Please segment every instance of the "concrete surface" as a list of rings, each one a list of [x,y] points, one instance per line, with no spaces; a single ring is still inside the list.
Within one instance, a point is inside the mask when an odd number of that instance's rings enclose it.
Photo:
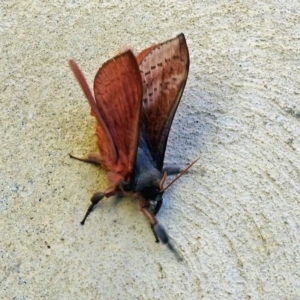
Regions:
[[[0,299],[283,299],[300,299],[300,208],[299,201],[300,183],[300,95],[300,1],[127,1],[14,1],[4,0],[0,3],[1,75],[0,86],[1,90],[0,241]],[[80,155],[95,151],[94,120],[89,115],[89,107],[67,64],[68,59],[75,58],[91,83],[99,66],[118,52],[121,47],[130,45],[138,50],[173,37],[180,32],[185,33],[190,51],[191,61],[190,75],[169,139],[166,162],[184,164],[200,156],[200,160],[190,173],[168,191],[159,217],[186,260],[179,264],[169,250],[155,243],[147,223],[132,199],[102,201],[83,227],[79,225],[93,192],[106,188],[105,173],[93,166],[70,160],[68,152]]]

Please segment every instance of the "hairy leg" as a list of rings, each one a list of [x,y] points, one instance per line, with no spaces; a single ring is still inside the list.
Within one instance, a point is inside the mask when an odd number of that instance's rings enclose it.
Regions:
[[[92,197],[91,198],[91,202],[92,202],[87,211],[83,219],[80,223],[82,224],[80,225],[84,225],[85,221],[88,216],[92,211],[95,205],[97,205],[104,197],[108,197],[107,198],[112,196],[115,195],[115,189],[111,188],[108,188],[106,191],[102,192],[98,192],[94,193]]]
[[[155,216],[145,207],[143,207],[143,201],[140,201],[140,206],[141,210],[146,218],[147,218],[151,225],[152,230],[156,239],[156,242],[161,242],[164,244],[166,244],[169,249],[173,252],[179,262],[183,259],[182,257],[174,247],[171,242],[166,231],[165,230],[159,223]]]
[[[163,199],[162,199],[158,201],[157,202],[157,203],[154,209],[153,213],[156,217],[157,214],[161,208],[163,201]]]
[[[83,158],[77,157],[69,153],[69,157],[77,160],[93,164],[97,165],[101,165],[101,157],[97,154],[93,154],[93,153],[88,155],[87,158]]]
[[[169,165],[171,166],[167,166],[163,168],[163,172],[166,172],[168,176],[170,175],[174,175],[179,174],[182,170],[183,169],[179,167],[174,165]]]

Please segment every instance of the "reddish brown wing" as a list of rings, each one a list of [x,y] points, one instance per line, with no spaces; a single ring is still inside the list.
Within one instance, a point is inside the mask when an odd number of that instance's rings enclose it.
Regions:
[[[139,65],[140,65],[146,56],[156,47],[158,46],[156,45],[154,45],[150,47],[145,49],[140,53],[138,54],[137,59]]]
[[[142,85],[140,71],[134,54],[129,50],[119,55],[108,61],[101,67],[96,75],[94,83],[94,91],[96,102],[96,108],[92,108],[93,112],[96,116],[99,114],[108,130],[112,140],[116,155],[113,161],[108,161],[112,158],[103,147],[103,130],[101,124],[98,123],[97,129],[98,143],[97,143],[108,170],[118,173],[125,179],[129,179],[134,167],[137,149],[139,132],[142,92]]]
[[[97,131],[98,139],[101,144],[101,148],[100,150],[103,160],[115,162],[117,160],[117,156],[114,144],[110,133],[99,112],[94,98],[89,87],[83,74],[76,63],[72,59],[69,62],[70,67],[74,74],[84,93],[91,107],[93,114],[97,120]]]
[[[170,129],[175,113],[183,92],[188,75],[189,65],[189,53],[184,35],[180,34],[175,38],[149,48],[144,50],[138,55],[137,59],[140,64],[140,68],[141,72],[144,89],[143,97],[142,120],[142,130],[153,158],[157,164],[157,168],[161,171],[163,164],[164,156]]]
[[[71,60],[69,64],[75,76],[86,96],[91,107],[92,115],[96,117],[97,121],[96,130],[98,140],[97,143],[101,156],[101,164],[103,168],[112,173],[118,173],[122,179],[126,179],[130,177],[135,161],[138,139],[141,107],[142,87],[140,71],[135,57],[131,51],[127,51],[110,60],[105,63],[99,70],[95,78],[94,85],[95,99],[93,96],[81,71],[75,62]]]

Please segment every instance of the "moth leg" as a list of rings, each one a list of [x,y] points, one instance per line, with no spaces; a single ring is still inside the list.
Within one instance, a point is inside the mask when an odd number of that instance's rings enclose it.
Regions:
[[[88,155],[87,158],[83,158],[77,157],[69,153],[69,157],[77,160],[93,164],[97,165],[101,165],[102,159],[101,161],[101,157],[97,154],[95,154],[93,153]]]
[[[120,183],[120,187],[122,191],[129,192],[133,190],[132,183],[124,181],[123,179]]]
[[[155,238],[155,242],[158,243],[160,242],[159,238],[153,228],[153,225],[151,225],[151,229],[153,233]]]
[[[174,254],[178,261],[182,261],[183,259],[183,258],[179,252],[178,252],[169,239],[169,238],[166,232],[162,226],[158,223],[156,223],[152,228],[153,231],[155,236],[158,236],[162,243],[166,245],[169,249]]]
[[[179,261],[183,260],[182,256],[179,253],[174,247],[169,239],[169,238],[165,230],[160,224],[157,220],[155,216],[145,207],[142,207],[141,209],[146,218],[148,219],[151,225],[151,227],[155,237],[156,237],[157,242],[160,241],[164,244],[166,244],[169,249],[173,252],[177,259]]]
[[[168,166],[164,168],[163,169],[163,173],[166,172],[168,176],[169,175],[175,175],[180,173],[181,171],[182,173],[182,169],[180,167],[176,166]]]
[[[160,241],[165,244],[166,243],[168,242],[168,237],[165,231],[161,225],[158,222],[154,214],[150,212],[151,211],[147,208],[143,206],[141,206],[141,210],[150,223],[151,227],[151,228],[156,239],[156,242],[159,243]],[[143,203],[140,204],[143,205]]]
[[[153,212],[154,216],[155,214],[155,217],[161,208],[163,201],[163,199],[159,200],[158,200]]]
[[[108,197],[107,198],[112,196],[116,193],[115,192],[113,189],[109,188],[104,192],[98,192],[94,193],[92,197],[91,198],[91,202],[92,202],[89,207],[83,219],[80,223],[82,225],[84,225],[85,221],[88,216],[92,211],[95,205],[97,205],[104,197]]]

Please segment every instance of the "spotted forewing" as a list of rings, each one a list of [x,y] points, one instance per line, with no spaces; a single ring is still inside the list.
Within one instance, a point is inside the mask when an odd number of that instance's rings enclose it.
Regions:
[[[143,101],[142,120],[142,129],[146,139],[149,148],[159,170],[162,170],[163,166],[164,156],[168,137],[171,125],[185,86],[189,69],[189,55],[187,46],[184,35],[180,34],[179,36],[166,42],[153,46],[141,52],[137,57],[141,72],[144,89],[142,103]]]

